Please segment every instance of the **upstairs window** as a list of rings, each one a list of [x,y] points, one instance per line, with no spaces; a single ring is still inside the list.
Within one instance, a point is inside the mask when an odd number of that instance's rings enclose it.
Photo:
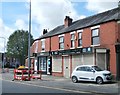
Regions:
[[[71,34],[71,48],[74,48],[75,46],[75,34]]]
[[[64,36],[60,36],[59,39],[59,49],[64,49]]]
[[[41,40],[41,45],[42,51],[45,51],[45,40]]]
[[[98,27],[97,29],[93,29],[92,32],[92,45],[96,45],[100,44],[99,31]]]
[[[78,47],[82,46],[82,32],[79,32],[78,35]]]

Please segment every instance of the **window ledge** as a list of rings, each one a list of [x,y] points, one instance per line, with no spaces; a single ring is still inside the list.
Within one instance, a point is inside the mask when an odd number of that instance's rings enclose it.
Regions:
[[[99,45],[101,44],[96,44],[98,45],[91,45],[91,47],[101,46]]]
[[[81,46],[77,47],[80,48],[84,48]]]
[[[71,49],[75,49],[75,47],[71,47],[73,48],[69,48]]]
[[[61,50],[65,50],[63,49],[58,49]]]
[[[45,50],[40,51],[43,52],[45,52]]]

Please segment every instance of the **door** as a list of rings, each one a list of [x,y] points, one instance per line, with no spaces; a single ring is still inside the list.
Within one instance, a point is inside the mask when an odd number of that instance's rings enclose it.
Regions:
[[[92,71],[94,70],[90,67],[85,66],[87,67],[85,67],[85,71],[84,75],[87,80],[92,81],[94,80],[95,76],[95,72]]]
[[[65,56],[67,57],[64,57],[64,77],[69,78],[70,78],[70,65],[69,56]]]
[[[80,80],[89,81],[93,81],[95,76],[95,73],[93,72],[91,67],[84,66],[82,67],[78,67],[76,70],[76,74],[78,79]]]
[[[51,76],[52,72],[52,58],[51,57],[47,59],[47,74],[50,74]]]
[[[37,59],[35,59],[34,66],[34,70],[37,71]]]

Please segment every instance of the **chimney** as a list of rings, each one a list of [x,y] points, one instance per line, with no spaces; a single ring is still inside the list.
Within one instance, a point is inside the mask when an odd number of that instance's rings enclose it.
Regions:
[[[43,35],[47,33],[47,29],[43,29]]]
[[[74,20],[68,16],[66,16],[64,20],[64,26],[67,27],[71,25],[72,24],[72,20]]]

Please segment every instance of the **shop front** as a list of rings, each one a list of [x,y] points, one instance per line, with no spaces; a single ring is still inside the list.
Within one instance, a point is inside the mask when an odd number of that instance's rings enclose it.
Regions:
[[[71,76],[71,74],[75,67],[79,65],[97,65],[104,69],[106,69],[108,65],[107,65],[108,63],[106,62],[108,62],[106,49],[98,49],[90,47],[86,48],[80,48],[69,50],[55,51],[51,52],[52,56],[52,74],[55,76],[63,76],[67,78],[70,78]]]
[[[41,52],[43,53],[38,53],[37,56],[37,62],[38,62],[37,66],[37,70],[42,71],[43,74],[51,74],[52,65],[52,61],[50,60],[52,60],[50,56],[49,57],[49,52]]]

